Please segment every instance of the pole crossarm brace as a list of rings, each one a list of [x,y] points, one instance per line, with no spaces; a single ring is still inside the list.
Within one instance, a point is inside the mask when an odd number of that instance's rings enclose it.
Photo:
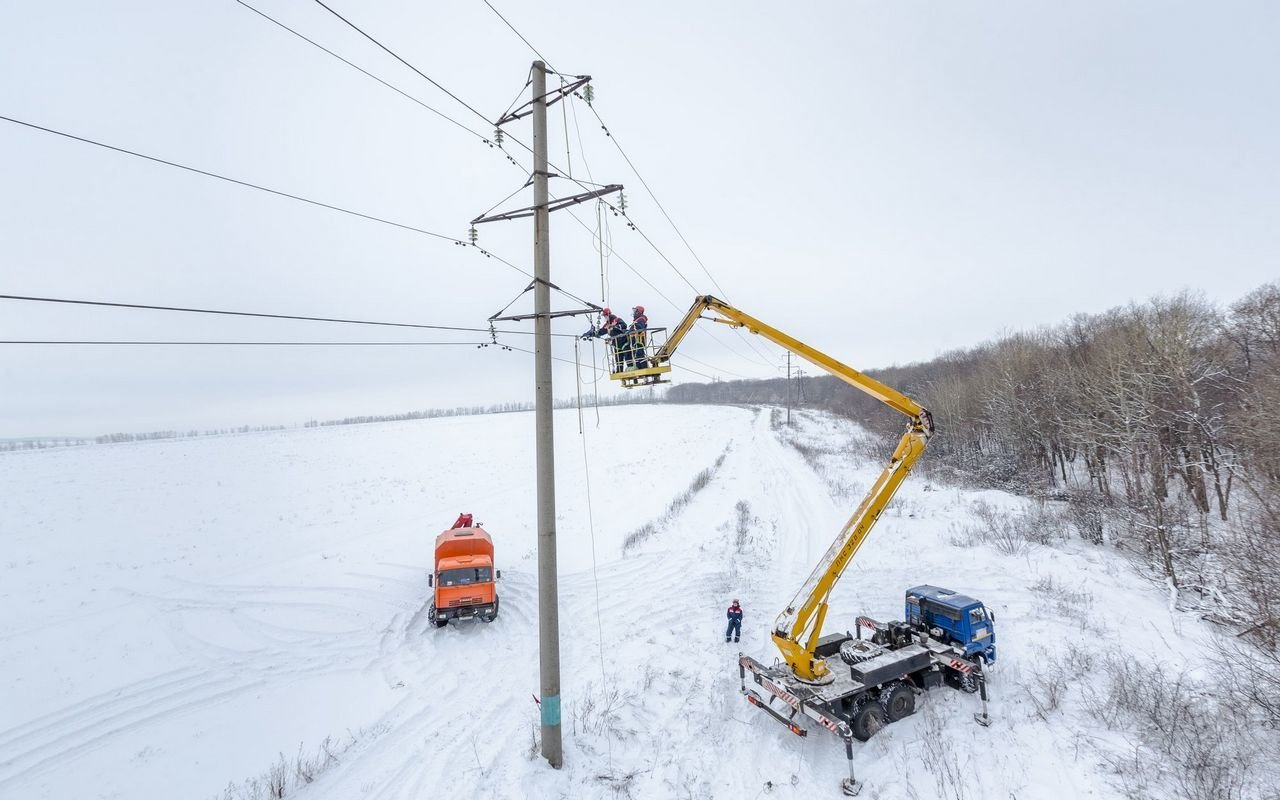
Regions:
[[[577,75],[573,81],[564,84],[558,88],[546,93],[540,98],[535,97],[513,111],[508,113],[496,122],[495,126],[500,128],[506,123],[518,120],[532,114],[534,104],[539,100],[545,101],[545,105],[549,107],[588,83],[592,77],[588,75]]]
[[[616,192],[620,192],[624,187],[619,184],[611,184],[602,188],[555,200],[542,206],[534,205],[507,212],[478,217],[471,221],[472,225],[498,221],[504,221],[533,216],[541,207],[545,207],[548,212],[556,211]]]
[[[591,307],[578,310],[571,310],[543,313],[544,314],[535,313],[492,317],[490,321],[523,321],[542,317],[551,318],[571,317],[580,315],[597,313],[601,310],[601,306],[591,305]]]

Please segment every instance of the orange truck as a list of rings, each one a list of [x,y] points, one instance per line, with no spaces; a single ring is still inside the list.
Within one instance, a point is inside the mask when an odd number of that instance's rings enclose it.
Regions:
[[[435,589],[427,617],[438,627],[445,627],[450,620],[475,619],[492,622],[499,612],[499,600],[495,581],[501,577],[500,571],[494,569],[494,547],[490,535],[482,528],[472,523],[472,514],[461,514],[451,529],[442,532],[436,538],[433,573],[428,577],[428,584]]]

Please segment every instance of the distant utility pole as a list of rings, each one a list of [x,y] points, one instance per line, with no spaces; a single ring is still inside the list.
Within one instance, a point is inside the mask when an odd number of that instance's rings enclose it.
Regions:
[[[534,293],[535,375],[535,417],[540,683],[541,753],[554,769],[563,766],[561,711],[557,552],[554,461],[551,318],[595,313],[600,307],[554,312],[550,308],[550,273],[549,212],[621,191],[623,186],[613,184],[550,202],[547,125],[547,107],[568,97],[590,81],[590,75],[573,76],[549,96],[546,87],[547,66],[540,60],[532,65],[532,99],[496,122],[496,128],[531,115],[533,128],[533,175],[534,205],[472,219],[473,243],[475,224],[534,217],[534,278],[528,289]],[[490,321],[518,321],[530,319],[530,315],[493,316]]]
[[[786,423],[789,427],[791,424],[791,354],[789,350],[787,353],[787,381],[786,385],[787,391],[787,418]]]

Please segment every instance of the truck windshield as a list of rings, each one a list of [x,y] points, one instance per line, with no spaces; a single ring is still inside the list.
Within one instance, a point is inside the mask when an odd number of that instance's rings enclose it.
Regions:
[[[492,581],[491,567],[472,567],[443,570],[439,574],[438,582],[440,586],[454,586],[467,585]]]

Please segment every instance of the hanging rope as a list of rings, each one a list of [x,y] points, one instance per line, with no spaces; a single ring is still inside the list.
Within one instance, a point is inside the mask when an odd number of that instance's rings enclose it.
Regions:
[[[603,685],[607,687],[609,683],[606,667],[604,649],[602,616],[600,608],[600,595],[594,524],[594,515],[591,492],[590,470],[588,456],[588,447],[583,424],[581,387],[582,383],[578,340],[575,340],[575,369],[577,380],[577,403],[579,422],[579,428],[584,466],[584,479],[586,494],[588,517],[588,525],[591,547],[593,580],[595,595],[595,608],[597,619],[600,668]],[[613,772],[612,749],[612,736],[606,731],[609,771]]]

